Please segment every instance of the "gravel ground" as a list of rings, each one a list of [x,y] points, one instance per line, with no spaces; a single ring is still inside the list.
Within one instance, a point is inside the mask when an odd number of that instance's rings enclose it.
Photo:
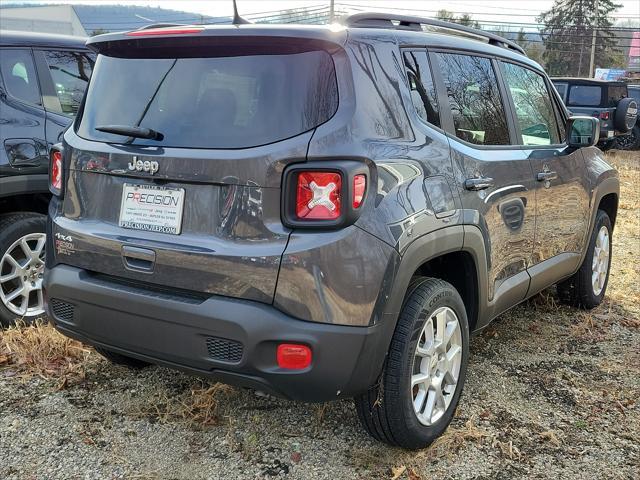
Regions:
[[[454,421],[442,439],[424,451],[410,452],[386,447],[368,438],[361,428],[350,400],[318,405],[289,402],[202,381],[159,367],[135,371],[111,365],[92,352],[71,377],[25,376],[15,364],[0,362],[0,479],[133,479],[298,478],[507,479],[511,478],[640,479],[640,271],[637,256],[640,246],[640,173],[637,156],[611,156],[620,169],[623,182],[623,198],[614,240],[614,262],[608,296],[602,306],[588,313],[558,305],[552,288],[497,319],[487,330],[473,338],[467,384]]]

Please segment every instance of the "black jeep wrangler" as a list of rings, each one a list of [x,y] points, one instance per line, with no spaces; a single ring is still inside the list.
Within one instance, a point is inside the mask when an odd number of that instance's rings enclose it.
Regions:
[[[21,32],[0,31],[0,327],[8,325],[18,318],[29,320],[45,313],[41,287],[44,267],[46,215],[50,196],[48,185],[49,147],[61,140],[62,133],[70,123],[81,102],[96,55],[85,47],[85,38]]]
[[[627,84],[623,82],[578,78],[553,78],[552,80],[557,90],[570,112],[577,115],[590,115],[600,120],[600,138],[599,147],[604,150],[612,149],[619,140],[629,135],[636,123],[638,112],[638,102],[628,94]]]
[[[587,309],[597,306],[605,296],[619,192],[618,176],[596,147],[600,125],[595,117],[571,117],[544,71],[513,42],[488,33],[428,19],[378,14],[348,16],[343,27],[254,25],[161,27],[94,37],[87,44],[99,54],[83,106],[52,157],[48,247],[45,289],[49,313],[59,331],[92,345],[108,359],[130,365],[161,364],[220,381],[304,401],[324,401],[354,396],[361,423],[376,439],[408,448],[422,448],[443,432],[453,416],[465,379],[471,332],[481,329],[500,313],[556,283],[562,300]]]

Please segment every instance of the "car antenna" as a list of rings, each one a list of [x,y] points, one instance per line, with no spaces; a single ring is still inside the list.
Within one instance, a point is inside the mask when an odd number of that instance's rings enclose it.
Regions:
[[[233,25],[249,24],[251,22],[241,17],[238,13],[237,4],[236,5],[236,0],[233,0],[233,4],[234,14],[232,22]]]

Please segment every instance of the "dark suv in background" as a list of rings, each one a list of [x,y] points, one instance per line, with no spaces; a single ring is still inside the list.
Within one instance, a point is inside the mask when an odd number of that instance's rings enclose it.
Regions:
[[[590,115],[600,120],[600,140],[599,145],[601,149],[607,150],[616,146],[618,138],[629,135],[637,121],[638,111],[638,102],[628,94],[627,83],[621,82],[569,77],[565,78],[556,77],[551,79],[568,109],[576,115]]]
[[[48,185],[49,147],[61,140],[62,132],[68,127],[79,107],[94,64],[95,55],[85,47],[85,38],[21,32],[0,31],[0,326],[9,324],[18,318],[32,319],[45,313],[41,288],[44,265],[46,214],[50,195]]]
[[[445,430],[453,415],[465,380],[470,332],[484,328],[494,317],[556,282],[562,301],[588,309],[600,304],[606,291],[619,190],[617,174],[596,147],[600,125],[594,117],[571,117],[543,70],[513,42],[486,32],[428,19],[378,14],[348,16],[343,27],[262,25],[161,27],[94,37],[87,44],[99,54],[83,107],[52,157],[48,247],[45,289],[49,314],[59,331],[92,345],[109,360],[127,365],[161,364],[225,382],[304,401],[324,401],[353,396],[361,422],[376,439],[409,448],[422,448]]]

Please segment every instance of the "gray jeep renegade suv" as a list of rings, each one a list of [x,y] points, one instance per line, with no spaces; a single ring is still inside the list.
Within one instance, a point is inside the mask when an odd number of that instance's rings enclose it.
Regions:
[[[599,123],[592,117],[570,117],[543,70],[514,43],[491,34],[422,18],[361,14],[347,18],[343,27],[239,25],[162,27],[94,37],[87,44],[99,54],[84,102],[73,127],[65,133],[61,154],[52,155],[49,240],[45,286],[49,314],[59,331],[92,345],[109,360],[130,365],[161,364],[220,381],[304,401],[324,401],[353,396],[362,425],[377,439],[407,448],[422,448],[442,433],[451,420],[463,386],[469,352],[469,334],[486,326],[495,316],[557,282],[561,299],[588,309],[601,303],[606,287],[619,188],[617,175],[596,147]]]

